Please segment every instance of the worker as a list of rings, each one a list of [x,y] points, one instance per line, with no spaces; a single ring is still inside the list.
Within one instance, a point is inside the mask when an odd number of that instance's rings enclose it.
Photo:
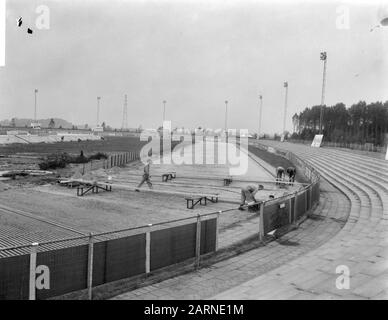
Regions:
[[[280,166],[276,168],[276,185],[280,184],[280,181],[283,181],[285,172],[285,169],[282,167]]]
[[[290,184],[292,185],[295,181],[296,172],[296,168],[291,166],[292,167],[288,167],[286,171],[288,175]]]
[[[252,204],[256,202],[255,195],[259,190],[263,190],[264,189],[263,185],[259,185],[256,187],[249,185],[246,187],[241,189],[241,200],[240,205],[238,209],[240,210],[244,210],[244,206],[247,204]]]
[[[147,182],[147,184],[151,190],[153,188],[152,183],[150,179],[150,166],[152,162],[151,159],[148,159],[145,166],[144,167],[144,171],[143,175],[142,180],[136,189],[136,191],[139,191],[139,188],[144,184],[142,183]]]

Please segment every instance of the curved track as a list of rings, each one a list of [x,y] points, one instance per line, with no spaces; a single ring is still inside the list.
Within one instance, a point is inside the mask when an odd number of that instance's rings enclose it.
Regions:
[[[295,292],[300,292],[299,298],[338,299],[342,298],[361,299],[388,299],[388,165],[385,161],[334,149],[318,148],[312,148],[308,146],[270,141],[262,141],[263,144],[291,151],[316,168],[324,178],[344,193],[351,203],[350,215],[343,229],[329,241],[322,246],[306,255],[268,273],[247,282],[239,286],[239,290],[229,290],[216,297],[222,299],[228,298],[233,299],[245,298],[254,299],[264,299],[268,297],[268,292],[262,288],[271,286],[272,291],[278,291],[277,298],[286,299],[290,297],[295,297]],[[292,276],[286,271],[291,269],[295,271]],[[346,285],[349,278],[349,287]]]

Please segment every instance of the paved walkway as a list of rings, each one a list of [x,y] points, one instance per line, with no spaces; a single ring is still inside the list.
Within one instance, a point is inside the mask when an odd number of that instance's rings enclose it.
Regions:
[[[194,272],[182,275],[148,286],[119,295],[112,299],[207,299],[219,293],[234,287],[263,274],[303,255],[326,242],[338,232],[344,224],[350,211],[350,203],[346,197],[327,183],[323,182],[322,186],[321,201],[311,218],[307,220],[297,229],[284,236],[278,241],[271,242],[264,247],[260,247]]]
[[[350,216],[344,228],[334,237],[322,246],[297,259],[288,262],[282,266],[213,297],[217,299],[268,299],[272,298],[287,299],[293,298],[302,299],[388,299],[388,163],[383,160],[373,158],[344,151],[324,148],[317,149],[293,144],[264,141],[266,145],[276,146],[292,151],[306,160],[320,172],[322,176],[340,189],[349,198],[351,205]],[[345,267],[349,272],[349,288],[343,277],[343,271],[337,270],[342,273],[337,275],[336,270],[337,266]]]

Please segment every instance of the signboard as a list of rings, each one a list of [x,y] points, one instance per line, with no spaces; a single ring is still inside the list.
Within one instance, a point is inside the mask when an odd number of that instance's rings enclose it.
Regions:
[[[315,135],[313,141],[311,145],[311,147],[315,147],[319,148],[321,145],[323,139],[323,135]]]

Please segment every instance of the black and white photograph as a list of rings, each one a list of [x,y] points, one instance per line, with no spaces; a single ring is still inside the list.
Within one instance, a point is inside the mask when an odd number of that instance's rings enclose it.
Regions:
[[[222,316],[246,317],[250,300],[338,300],[388,300],[388,0],[48,0],[0,0],[0,300],[108,300],[112,303],[136,303],[144,317],[190,318],[194,314],[209,319]]]

